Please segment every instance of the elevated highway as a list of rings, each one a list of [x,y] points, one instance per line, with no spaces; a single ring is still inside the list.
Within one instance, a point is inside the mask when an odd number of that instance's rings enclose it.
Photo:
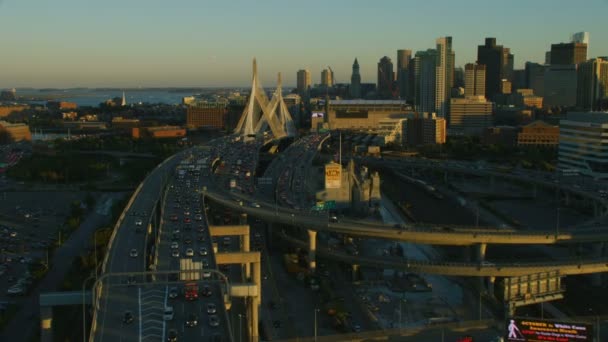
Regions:
[[[298,226],[308,229],[338,233],[356,237],[384,239],[423,244],[463,246],[481,244],[558,244],[596,242],[608,242],[608,227],[598,227],[586,228],[537,231],[516,231],[512,229],[488,228],[481,228],[466,226],[456,226],[436,225],[420,223],[408,224],[400,228],[379,222],[367,222],[359,220],[343,220],[339,222],[330,222],[326,216],[312,215],[303,211],[299,211],[277,206],[273,203],[261,202],[250,197],[241,195],[236,196],[232,194],[210,187],[204,193],[208,198],[232,209],[241,211],[269,222]],[[260,208],[248,206],[253,200],[260,204]]]
[[[403,270],[410,272],[456,276],[499,277],[512,277],[538,273],[550,270],[559,270],[561,275],[575,275],[608,272],[608,258],[563,260],[541,262],[523,261],[515,263],[493,263],[432,261],[412,260],[395,257],[379,257],[357,256],[317,246],[315,254],[354,265]],[[284,240],[296,246],[308,248],[309,243],[284,234],[274,234]]]

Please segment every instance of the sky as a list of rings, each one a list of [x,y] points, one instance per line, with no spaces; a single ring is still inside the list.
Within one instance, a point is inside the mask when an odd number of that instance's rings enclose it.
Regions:
[[[320,83],[320,71],[330,65],[338,83],[350,83],[352,61],[357,57],[361,67],[362,82],[375,83],[377,63],[382,56],[389,56],[396,65],[396,49],[424,50],[435,47],[435,38],[452,35],[457,67],[476,60],[477,46],[483,43],[485,37],[496,37],[498,43],[510,48],[515,57],[515,68],[521,68],[526,61],[544,62],[544,55],[552,43],[567,42],[572,32],[590,31],[589,58],[608,55],[608,0],[512,0],[506,1],[482,0],[282,0],[0,0],[0,88],[23,87],[93,87],[248,86],[251,80],[251,59],[256,56],[262,85],[272,87],[276,82],[276,74],[281,71],[284,85],[295,85],[297,69],[310,69],[313,83]]]

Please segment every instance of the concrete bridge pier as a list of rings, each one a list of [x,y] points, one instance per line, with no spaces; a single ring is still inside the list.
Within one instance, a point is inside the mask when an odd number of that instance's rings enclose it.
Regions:
[[[484,262],[485,260],[486,255],[487,245],[486,243],[481,243],[476,245],[477,253],[477,260],[480,264]]]
[[[488,295],[492,298],[494,298],[494,290],[496,278],[495,276],[491,276],[486,278],[487,280],[487,285]]]
[[[358,280],[359,271],[360,265],[356,264],[353,264],[352,267],[352,281],[354,282]]]
[[[594,243],[592,246],[592,254],[594,258],[598,258],[598,259],[604,256],[605,255],[604,250],[605,252],[605,243],[603,242],[597,242],[599,243]],[[602,286],[603,284],[603,273],[595,273],[591,275],[591,280],[592,286],[597,287]]]
[[[242,225],[247,225],[247,214],[245,213],[241,213],[241,215],[239,217],[239,224]]]
[[[52,320],[53,322],[53,311],[51,306],[40,306],[40,329],[41,333],[40,342],[53,342]]]
[[[314,273],[316,269],[316,243],[317,243],[316,239],[317,231],[312,230],[308,230],[309,242],[309,266],[310,270]]]

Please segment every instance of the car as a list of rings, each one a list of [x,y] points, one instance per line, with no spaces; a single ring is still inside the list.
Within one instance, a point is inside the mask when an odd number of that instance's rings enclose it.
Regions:
[[[132,257],[137,257],[138,255],[138,251],[135,249],[131,249],[129,254],[131,258]]]
[[[209,268],[209,262],[207,258],[203,258],[201,261],[202,267],[205,268]]]
[[[200,214],[196,214],[195,216],[195,220],[198,221],[202,221],[202,215]]]
[[[198,241],[203,243],[206,242],[206,237],[203,235],[198,235],[197,239]]]
[[[190,223],[191,221],[192,220],[188,217],[185,217],[183,221],[185,222],[183,223]]]
[[[173,243],[172,241],[170,248],[173,249],[178,249],[179,247],[179,243],[175,241]]]
[[[174,329],[170,329],[167,334],[167,342],[177,342],[178,340],[178,334],[176,330]]]
[[[186,216],[190,216],[190,211],[186,210],[186,212],[185,210],[183,214]]]
[[[129,275],[127,279],[127,285],[130,286],[134,286],[136,283],[136,279],[134,275]]]
[[[216,315],[210,315],[209,318],[209,325],[212,327],[218,327],[219,325],[219,317]]]
[[[168,297],[171,299],[174,299],[178,297],[179,296],[179,292],[177,287],[173,287],[169,289]]]
[[[210,297],[212,294],[211,288],[207,285],[204,285],[201,289],[201,295],[205,297]]]
[[[170,216],[170,220],[174,222],[178,220],[178,216],[174,214]]]
[[[172,252],[172,257],[180,257],[180,253],[178,249],[174,249]]]
[[[207,279],[211,278],[211,272],[209,271],[203,271],[202,274],[203,279]]]
[[[205,227],[203,225],[199,225],[198,227],[198,231],[199,233],[203,233],[205,231]]]
[[[187,248],[185,252],[186,257],[192,257],[194,256],[194,252],[192,248]]]
[[[131,324],[134,320],[133,314],[129,311],[126,311],[123,316],[123,323],[126,324]]]
[[[24,288],[18,285],[15,285],[7,289],[7,295],[11,296],[24,295],[26,291],[25,290]]]
[[[185,324],[188,327],[194,327],[198,325],[198,317],[195,313],[192,313],[188,314]]]
[[[172,306],[166,306],[163,313],[163,320],[168,321],[169,321],[173,320],[174,316],[174,311]]]
[[[207,256],[208,254],[208,249],[205,247],[200,247],[199,250],[199,255],[202,256]]]
[[[185,240],[184,238],[184,244],[188,245],[192,244],[192,240],[190,238],[186,238]]]
[[[144,222],[140,219],[138,219],[135,221],[135,225],[137,226],[141,226],[143,223]]]
[[[331,217],[330,215],[329,221],[332,222],[338,222],[338,217],[336,215],[332,215]]]
[[[215,304],[213,303],[208,303],[207,306],[207,313],[210,314],[215,314],[217,312],[217,308]]]
[[[260,204],[256,203],[257,202],[252,202],[250,205],[250,206],[255,208],[259,208],[261,207]]]

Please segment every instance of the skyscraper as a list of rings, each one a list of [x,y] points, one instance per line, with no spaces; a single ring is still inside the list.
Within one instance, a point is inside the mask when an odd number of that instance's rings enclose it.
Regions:
[[[414,81],[414,104],[417,111],[426,112],[435,112],[436,78],[437,58],[437,51],[434,49],[429,49],[425,51],[417,51],[413,61]]]
[[[305,69],[302,69],[297,72],[297,89],[298,93],[303,94],[308,91],[311,86],[312,82],[311,81],[311,74],[309,70]]]
[[[394,78],[393,64],[390,58],[386,56],[383,56],[378,63],[377,83],[378,95],[382,98],[389,99],[393,97],[393,85],[395,77]]]
[[[436,72],[435,103],[435,107],[438,117],[448,118],[451,92],[454,80],[454,69],[455,55],[452,49],[452,37],[441,37],[436,40],[437,47]]]
[[[583,43],[589,45],[589,32],[578,32],[571,35],[571,42],[574,43]]]
[[[587,44],[583,43],[560,43],[558,44],[551,44],[551,65],[559,65],[578,64],[587,60]]]
[[[408,99],[408,94],[409,74],[408,76],[410,62],[412,53],[411,50],[397,50],[397,83],[399,91],[399,95],[401,99]]]
[[[330,87],[333,86],[334,82],[333,75],[333,71],[330,70],[332,69],[323,69],[321,75],[321,85],[326,87]]]
[[[513,58],[509,51],[505,52],[505,48],[501,45],[496,45],[496,38],[485,38],[485,45],[479,45],[478,48],[477,62],[486,66],[486,99],[492,99],[494,95],[501,93],[500,92],[502,79],[505,79],[505,72],[512,74],[513,66]]]
[[[359,70],[359,66],[357,58],[356,57],[352,67],[351,83],[350,88],[350,94],[351,98],[361,98],[361,78]]]
[[[485,91],[486,67],[485,65],[469,63],[465,65],[465,97],[474,96],[485,96]]]
[[[525,67],[525,88],[533,89],[534,95],[540,96],[544,96],[544,78],[545,72],[548,67],[537,63],[530,62],[526,62]]]
[[[579,64],[577,72],[578,76],[577,83],[577,106],[582,109],[587,110],[600,110],[600,101],[603,99],[608,98],[608,59],[602,58],[596,58]]]
[[[565,65],[551,65],[545,70],[544,79],[544,88],[543,93],[545,107],[572,107],[576,105],[577,95],[577,66],[573,64],[569,64]]]
[[[510,53],[510,48],[503,48],[503,65],[502,69],[501,80],[505,79],[511,82],[513,77],[514,61],[514,55]]]

